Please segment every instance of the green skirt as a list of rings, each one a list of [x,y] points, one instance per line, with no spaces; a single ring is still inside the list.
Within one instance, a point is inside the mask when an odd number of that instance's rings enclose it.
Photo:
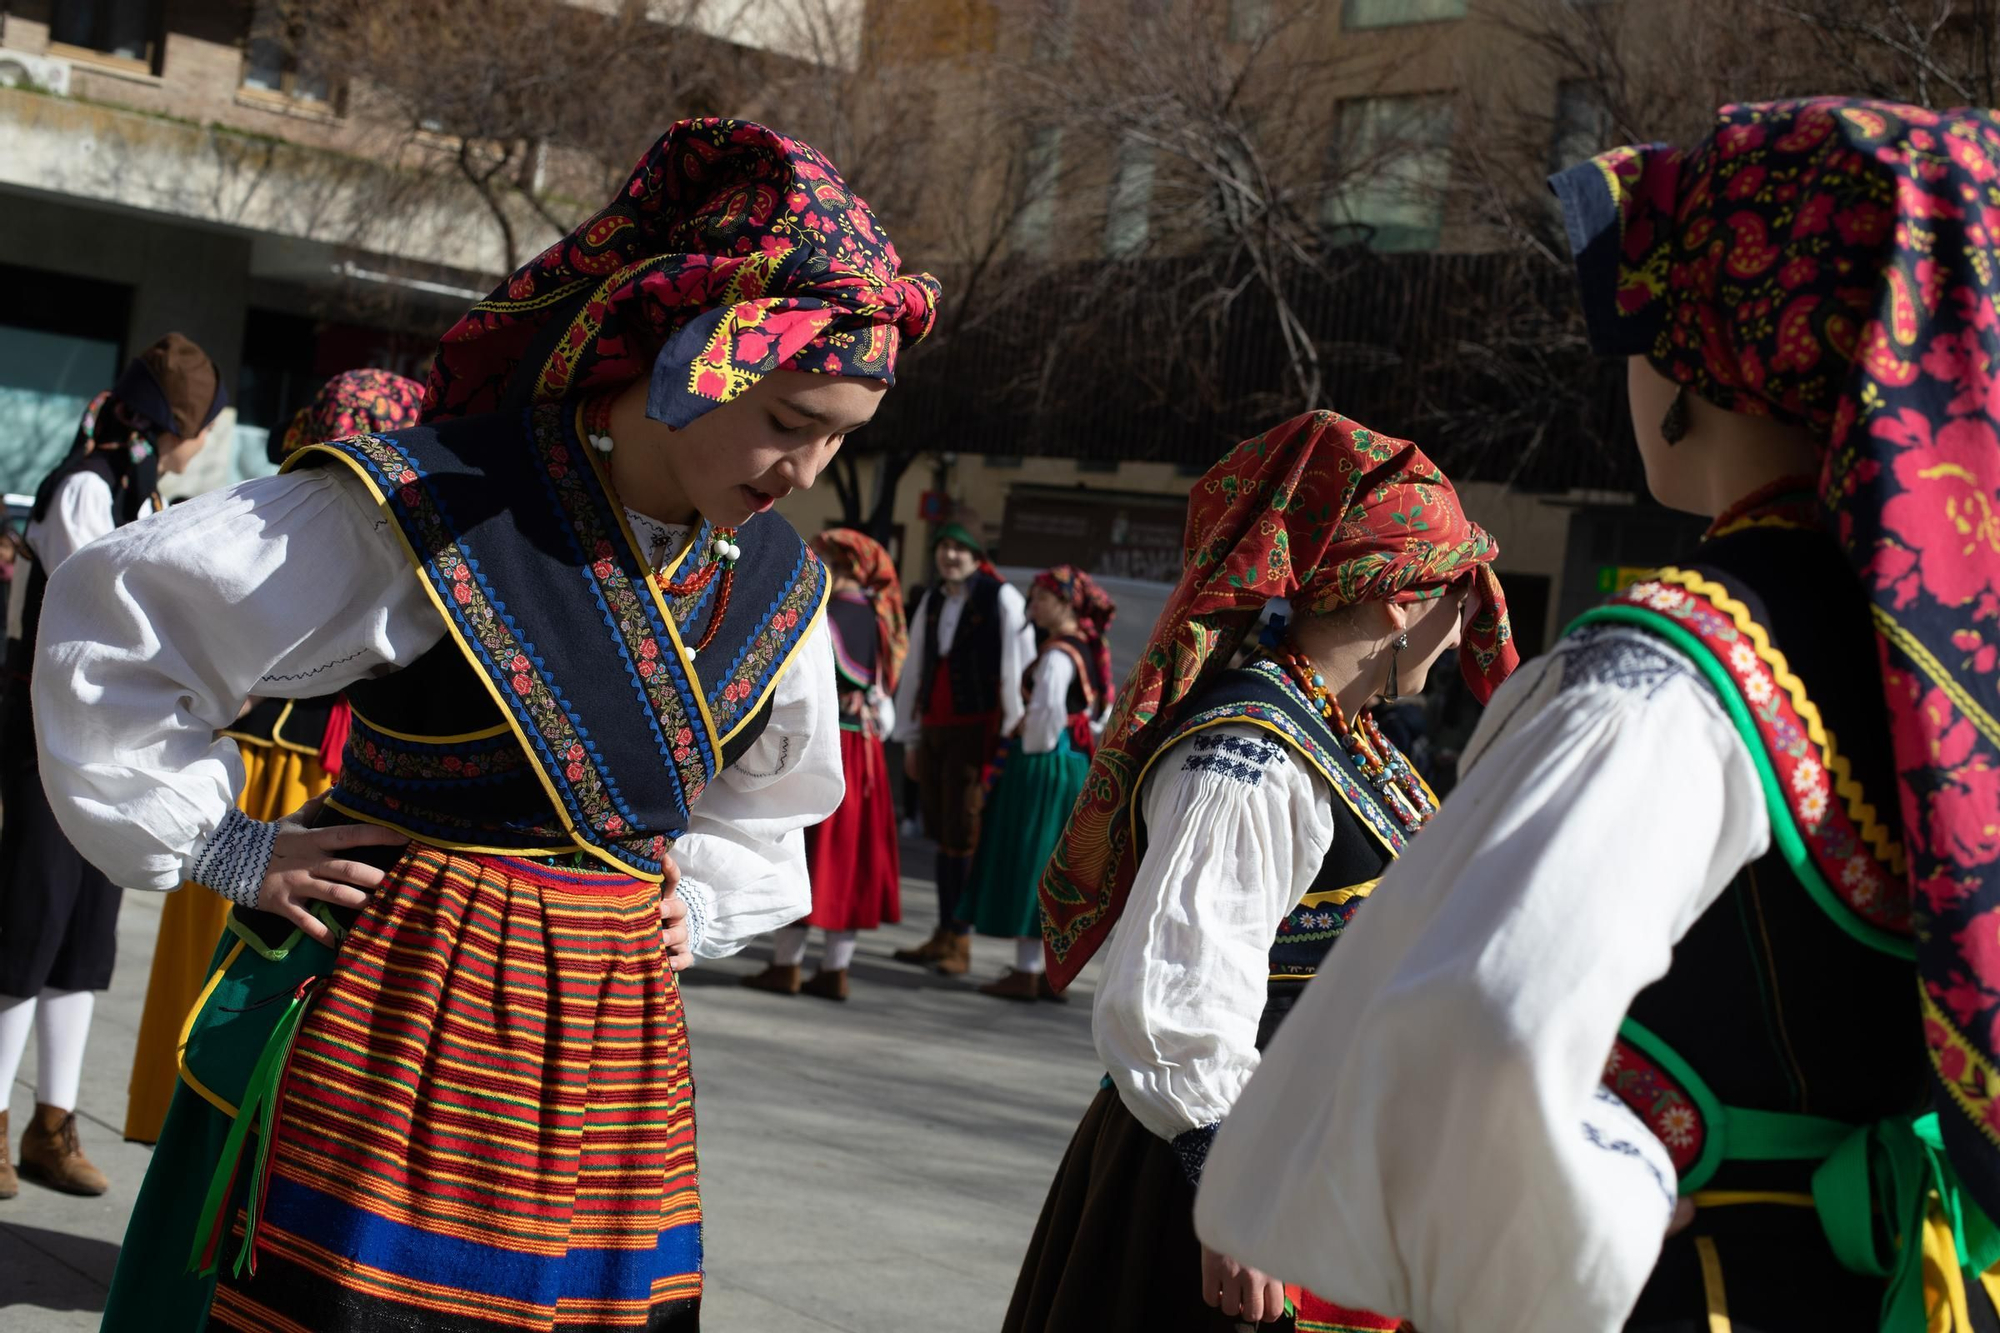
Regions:
[[[1010,748],[986,805],[982,821],[981,836],[966,889],[959,906],[959,918],[983,935],[1007,938],[1027,938],[1040,936],[1038,884],[1083,786],[1090,762],[1064,733],[1054,750],[1036,755]]]

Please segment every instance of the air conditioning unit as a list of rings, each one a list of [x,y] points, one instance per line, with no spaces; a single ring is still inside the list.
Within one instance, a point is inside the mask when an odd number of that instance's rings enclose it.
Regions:
[[[67,95],[70,89],[71,65],[67,60],[46,56],[39,56],[11,50],[0,50],[0,86],[11,87],[25,86],[56,95]]]

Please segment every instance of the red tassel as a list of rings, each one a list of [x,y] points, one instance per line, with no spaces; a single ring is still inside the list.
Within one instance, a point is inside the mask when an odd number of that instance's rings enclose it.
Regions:
[[[337,777],[341,770],[344,752],[351,728],[352,709],[344,694],[339,696],[332,708],[320,746],[319,758],[322,769],[331,777]]]

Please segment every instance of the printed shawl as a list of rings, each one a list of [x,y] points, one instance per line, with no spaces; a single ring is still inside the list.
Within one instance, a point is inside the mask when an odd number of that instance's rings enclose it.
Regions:
[[[1065,987],[1101,945],[1122,909],[1140,859],[1130,816],[1138,777],[1185,702],[1230,662],[1266,602],[1283,597],[1303,614],[1323,614],[1368,600],[1417,602],[1476,579],[1480,603],[1460,649],[1461,668],[1482,702],[1518,661],[1499,584],[1490,567],[1498,544],[1466,517],[1452,484],[1413,443],[1376,433],[1331,412],[1299,416],[1239,446],[1198,482],[1190,498],[1183,575],[1118,698],[1082,793],[1039,887],[1051,984]]]
[[[2000,118],[1985,110],[1934,111],[1871,101],[1821,99],[1723,107],[1711,135],[1691,151],[1656,145],[1619,148],[1552,181],[1565,206],[1593,343],[1605,354],[1644,354],[1659,370],[1726,409],[1805,423],[1826,438],[1819,498],[1873,605],[1897,765],[1915,919],[1923,1027],[1933,1066],[1933,1096],[1951,1161],[1989,1217],[2000,1217],[2000,676],[2000,251]]]
[[[847,528],[831,528],[816,535],[811,544],[831,569],[850,571],[873,607],[878,627],[878,676],[884,690],[894,693],[908,650],[908,630],[900,582],[892,559],[881,545],[863,532]]]
[[[901,275],[898,254],[864,202],[851,193],[835,167],[813,148],[753,122],[703,118],[677,123],[642,157],[619,197],[512,276],[446,333],[432,366],[425,403],[426,421],[571,398],[651,375],[648,415],[676,429],[736,397],[770,372],[783,369],[893,381],[898,349],[921,340],[932,326],[939,288],[928,274]]]

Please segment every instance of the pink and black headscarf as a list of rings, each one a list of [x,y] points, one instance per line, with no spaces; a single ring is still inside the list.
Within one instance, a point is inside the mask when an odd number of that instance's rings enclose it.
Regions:
[[[1691,150],[1656,144],[1621,148],[1559,175],[1552,183],[1565,206],[1592,342],[1604,354],[1645,356],[1659,371],[1724,409],[1802,424],[1825,440],[1819,493],[1829,521],[1873,603],[1897,765],[1933,1097],[1952,1162],[1988,1215],[2000,1219],[2000,672],[2000,165],[2000,118],[1985,110],[1934,111],[1873,101],[1816,99],[1723,107],[1711,134]]]
[[[810,146],[748,121],[701,119],[678,122],[644,155],[615,199],[505,281],[445,334],[431,369],[424,408],[426,421],[580,397],[649,376],[648,415],[676,429],[736,397],[772,371],[789,370],[878,379],[892,384],[899,350],[922,339],[932,327],[940,288],[929,274],[903,274],[895,247],[831,162]]]

